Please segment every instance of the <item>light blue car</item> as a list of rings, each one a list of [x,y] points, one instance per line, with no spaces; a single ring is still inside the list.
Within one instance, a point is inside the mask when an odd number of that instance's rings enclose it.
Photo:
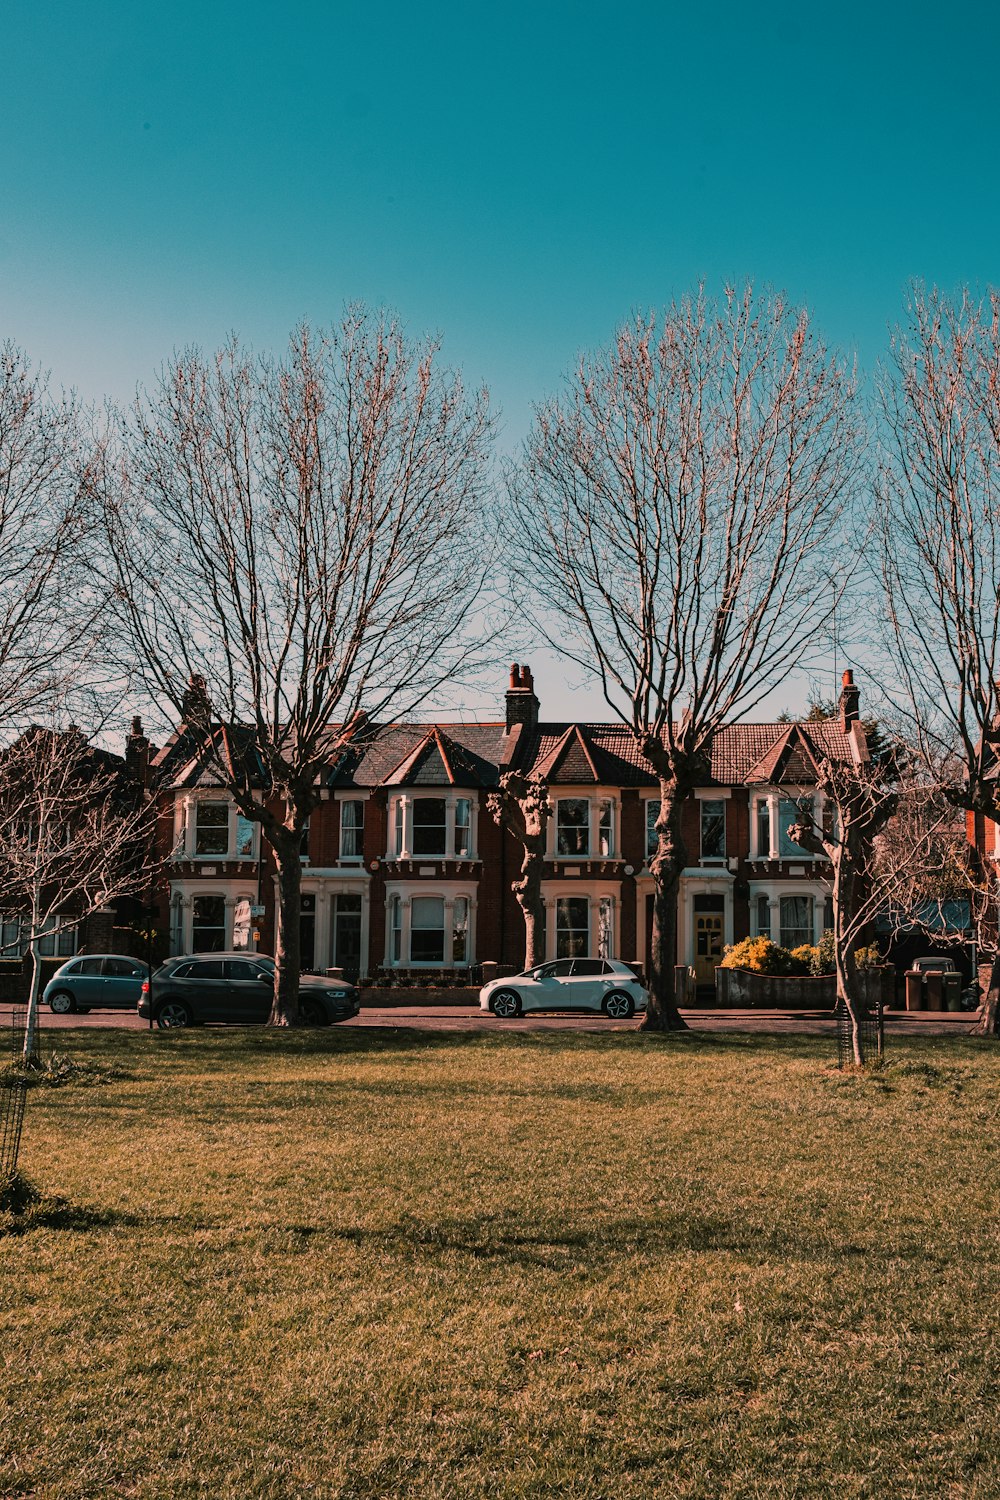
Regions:
[[[43,999],[55,1014],[84,1013],[94,1008],[136,1010],[143,984],[150,974],[144,962],[128,956],[88,954],[71,959],[58,969],[43,991]]]

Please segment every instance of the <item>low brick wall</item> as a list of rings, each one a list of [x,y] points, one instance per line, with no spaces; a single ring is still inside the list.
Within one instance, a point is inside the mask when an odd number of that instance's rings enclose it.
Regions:
[[[725,1009],[756,1008],[783,1009],[832,1010],[836,1002],[836,981],[834,976],[779,976],[763,975],[744,970],[720,967],[716,968],[716,1004]],[[886,988],[891,998],[893,970],[888,967],[863,972],[861,976],[867,992],[869,1003],[880,997],[887,1003]]]
[[[479,988],[466,987],[438,988],[412,986],[368,987],[360,987],[362,1007],[394,1008],[421,1006],[466,1006],[479,1005]]]

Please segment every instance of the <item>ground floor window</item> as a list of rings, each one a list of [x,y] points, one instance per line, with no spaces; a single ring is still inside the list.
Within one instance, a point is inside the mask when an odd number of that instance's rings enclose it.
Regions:
[[[556,900],[556,958],[586,957],[589,947],[589,899],[585,897],[563,897]]]
[[[771,938],[771,917],[770,898],[764,893],[755,898],[752,908],[752,936]]]
[[[780,897],[780,946],[790,950],[805,944],[813,944],[814,938],[813,897],[801,895],[793,895]]]
[[[47,919],[39,939],[38,950],[41,955],[47,957],[71,957],[77,951],[77,929],[75,925],[66,925],[66,918],[54,916]]]
[[[413,897],[411,903],[410,959],[414,964],[433,963],[443,963],[445,947],[444,906],[443,897]]]
[[[192,898],[192,946],[194,952],[210,952],[225,951],[227,944],[226,919],[226,905],[224,896],[200,895]]]
[[[468,895],[415,894],[408,897],[397,893],[389,897],[387,954],[390,965],[413,966],[464,966],[473,961],[472,922],[472,898]],[[357,920],[358,942],[360,946],[360,898],[354,898],[358,901]]]

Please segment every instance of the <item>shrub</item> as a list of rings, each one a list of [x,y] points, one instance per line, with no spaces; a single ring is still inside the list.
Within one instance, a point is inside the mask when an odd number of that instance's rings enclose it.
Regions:
[[[726,947],[722,961],[722,967],[747,970],[751,972],[770,975],[787,975],[794,972],[792,956],[787,950],[772,942],[768,937],[746,938],[737,944]]]
[[[815,972],[814,965],[816,958],[817,948],[809,944],[803,944],[790,951],[790,958],[792,966],[789,971],[790,973],[803,976],[810,975]]]
[[[873,943],[867,946],[856,949],[854,956],[858,970],[868,970],[881,966],[883,959],[877,944]]]
[[[818,945],[813,950],[813,958],[811,962],[810,971],[813,975],[818,976],[835,973],[835,960],[834,935],[831,930],[826,930],[823,934]]]

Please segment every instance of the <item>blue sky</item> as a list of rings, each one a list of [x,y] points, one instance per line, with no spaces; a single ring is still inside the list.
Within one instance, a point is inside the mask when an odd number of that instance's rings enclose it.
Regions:
[[[233,329],[260,348],[280,345],[299,318],[323,324],[353,298],[396,308],[412,332],[440,331],[448,360],[491,389],[504,414],[503,445],[512,449],[526,428],[532,403],[554,387],[579,350],[603,341],[632,309],[660,304],[698,284],[751,277],[808,304],[829,339],[873,363],[914,276],[946,287],[1000,281],[995,67],[1000,11],[989,4],[890,3],[828,7],[629,3],[441,4],[172,3],[160,6],[15,0],[5,8],[0,71],[0,337],[10,337],[88,398],[125,397],[179,346],[215,346]],[[535,676],[554,694],[559,671],[549,664]]]

